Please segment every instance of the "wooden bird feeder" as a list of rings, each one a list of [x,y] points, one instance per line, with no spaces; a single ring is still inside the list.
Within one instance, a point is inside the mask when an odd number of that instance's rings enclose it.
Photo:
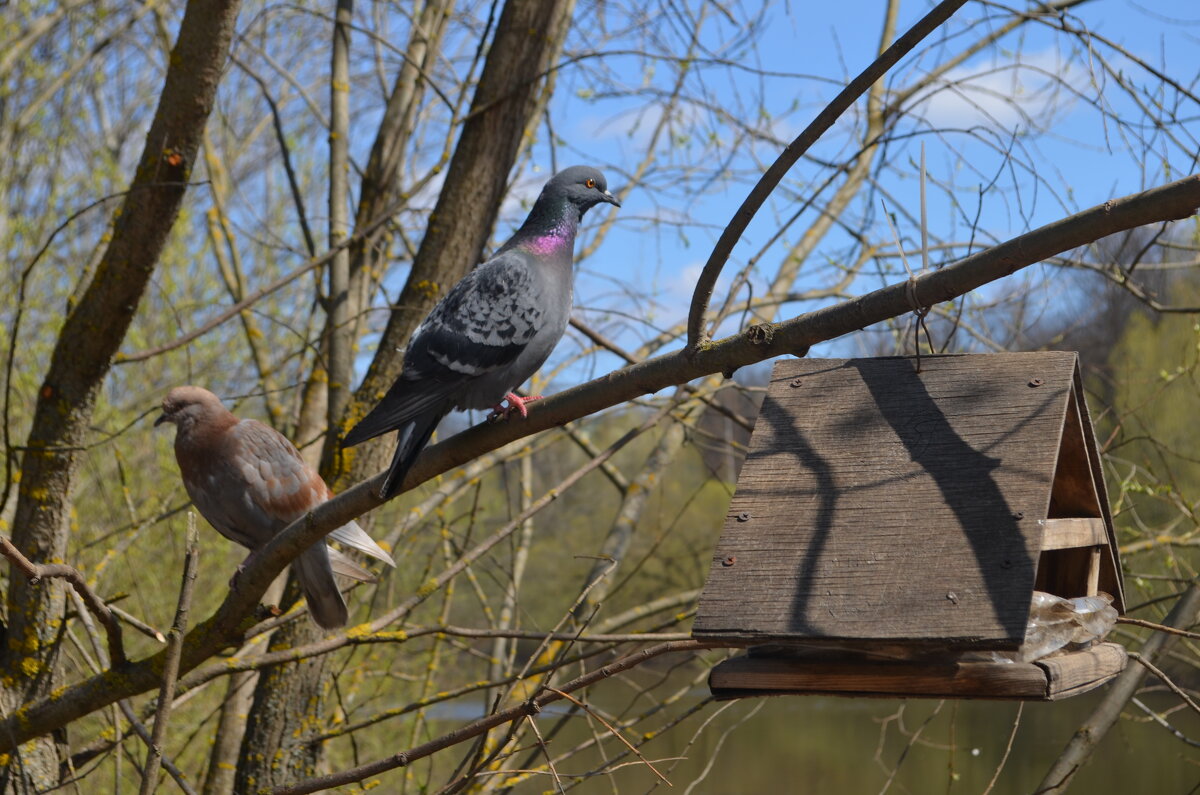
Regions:
[[[785,693],[1053,700],[1090,690],[1122,671],[1126,660],[1123,646],[1106,642],[1032,662],[981,661],[979,652],[1016,650],[1022,645],[1034,589],[1069,598],[1107,592],[1119,613],[1124,610],[1121,570],[1097,449],[1073,351],[922,357],[920,374],[913,357],[781,361],[776,364],[694,621],[694,638],[751,647],[749,653],[720,663],[710,674],[710,689],[719,698]]]

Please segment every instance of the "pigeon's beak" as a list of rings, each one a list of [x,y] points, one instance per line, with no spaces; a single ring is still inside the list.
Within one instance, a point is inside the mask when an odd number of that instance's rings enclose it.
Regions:
[[[602,200],[615,206],[619,208],[621,205],[619,201],[614,197],[612,193],[606,190],[602,192]]]
[[[157,418],[153,424],[155,428],[156,427],[164,423],[169,421],[166,414],[164,413]]]

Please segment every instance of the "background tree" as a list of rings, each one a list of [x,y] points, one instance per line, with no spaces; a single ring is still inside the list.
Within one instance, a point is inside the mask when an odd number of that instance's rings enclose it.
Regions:
[[[201,527],[199,578],[164,747],[164,774],[199,792],[301,791],[378,777],[389,790],[568,790],[607,776],[613,788],[652,787],[662,776],[714,782],[736,725],[797,725],[774,705],[713,705],[695,693],[721,654],[687,640],[687,628],[765,380],[764,360],[822,343],[821,352],[911,352],[914,342],[904,280],[916,277],[937,351],[979,351],[1077,345],[1086,355],[1136,616],[1194,624],[1195,546],[1198,467],[1190,421],[1196,358],[1193,222],[1169,225],[1200,205],[1196,167],[1195,60],[1150,59],[1101,31],[1103,2],[940,4],[933,9],[883,1],[869,43],[845,11],[696,3],[461,2],[269,4],[73,1],[8,7],[0,59],[0,233],[14,290],[0,298],[6,331],[4,518],[11,532],[0,683],[0,738],[7,789],[34,792],[72,781],[113,790],[137,783],[166,658],[158,630],[171,624],[185,550],[186,500],[165,437],[153,436],[149,420],[170,385],[200,382],[290,436],[343,496],[291,531],[228,592],[224,584],[243,553]],[[441,294],[510,233],[549,174],[576,161],[601,166],[625,207],[589,218],[580,242],[573,329],[533,386],[576,387],[537,406],[529,420],[473,429],[430,448],[409,477],[409,493],[382,507],[363,483],[389,459],[391,439],[340,452],[338,441],[396,377],[407,336]],[[1026,725],[998,706],[883,706],[866,742],[840,743],[837,760],[882,788],[939,777],[950,791],[1035,787],[1070,733],[1025,749]],[[352,627],[318,634],[289,586],[267,598],[288,611],[275,617],[254,609],[269,583],[307,539],[370,507],[371,532],[397,552],[398,569],[351,593]],[[1147,658],[1166,671],[1130,703],[1152,738],[1141,759],[1163,761],[1200,734],[1167,682],[1195,685],[1194,637]],[[974,714],[999,727],[983,740],[959,740]],[[84,573],[79,589],[48,574],[62,561]],[[987,770],[966,764],[967,742],[986,748]],[[1173,22],[1145,13],[1138,23],[1166,37]],[[105,610],[82,600],[96,593],[121,622],[120,643]],[[1120,637],[1135,648],[1148,630],[1129,627]],[[450,417],[441,437],[478,418]],[[1029,758],[1005,767],[1006,746]],[[1075,215],[1118,195],[1141,195]],[[786,776],[777,757],[762,775]]]

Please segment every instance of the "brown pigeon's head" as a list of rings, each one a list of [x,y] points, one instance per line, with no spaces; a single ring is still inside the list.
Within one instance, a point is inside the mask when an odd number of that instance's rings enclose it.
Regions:
[[[154,421],[156,426],[165,422],[173,423],[181,430],[188,430],[194,427],[211,423],[219,423],[226,418],[231,416],[217,396],[211,392],[201,387],[188,385],[172,388],[163,400],[162,405],[163,413]]]

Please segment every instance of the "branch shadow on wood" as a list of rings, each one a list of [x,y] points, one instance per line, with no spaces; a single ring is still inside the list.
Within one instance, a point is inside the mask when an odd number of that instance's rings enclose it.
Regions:
[[[820,565],[822,553],[830,535],[837,502],[837,486],[832,467],[827,459],[821,456],[809,441],[793,416],[788,424],[790,429],[790,439],[781,433],[779,443],[796,457],[798,463],[811,471],[820,500],[810,544],[802,558],[796,578],[801,585],[795,589],[790,627],[794,631],[805,634],[820,635],[820,630],[809,623],[809,600],[812,590],[807,585],[815,580]]]
[[[1020,626],[1004,626],[1016,638],[1023,633],[1025,617],[1001,606],[1012,597],[1012,583],[1033,582],[1035,555],[1028,549],[1018,521],[993,474],[1000,465],[999,460],[972,446],[958,434],[927,390],[915,368],[871,367],[871,359],[852,362],[875,400],[879,413],[891,427],[915,463],[928,473],[957,520],[957,527],[929,528],[933,532],[962,532],[972,547],[996,617],[1002,622],[1019,619]],[[987,565],[1001,547],[1013,553],[1003,557],[1011,563],[1008,569]],[[980,506],[987,506],[988,522],[979,522]]]

